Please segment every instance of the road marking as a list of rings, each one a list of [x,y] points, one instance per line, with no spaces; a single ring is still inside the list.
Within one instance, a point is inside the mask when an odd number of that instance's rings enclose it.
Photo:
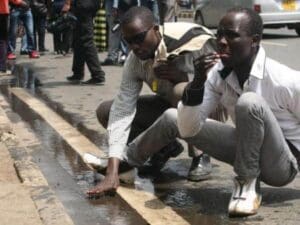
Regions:
[[[33,96],[25,90],[21,88],[11,88],[11,92],[13,95],[24,103],[32,110],[36,113],[56,131],[70,146],[75,151],[82,157],[87,152],[99,155],[105,155],[104,152],[95,145],[61,117],[44,103]],[[153,194],[142,190],[137,190],[131,187],[130,188],[121,186],[117,190],[118,195],[122,198],[146,220],[150,225],[164,225],[168,224],[177,225],[187,225],[190,224],[170,207],[166,205]]]
[[[262,41],[262,44],[271,45],[283,47],[286,47],[287,45],[287,44],[272,42],[266,41]]]

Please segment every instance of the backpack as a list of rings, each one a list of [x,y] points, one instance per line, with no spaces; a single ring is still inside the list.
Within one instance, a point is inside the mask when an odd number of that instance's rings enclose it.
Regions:
[[[162,31],[163,37],[166,47],[165,53],[160,56],[160,58],[174,61],[177,66],[181,68],[185,71],[189,73],[193,73],[194,69],[193,60],[204,54],[211,52],[215,52],[217,48],[214,34],[209,30],[203,26],[191,23],[179,22],[171,22],[169,23],[164,23],[163,27],[161,27]]]

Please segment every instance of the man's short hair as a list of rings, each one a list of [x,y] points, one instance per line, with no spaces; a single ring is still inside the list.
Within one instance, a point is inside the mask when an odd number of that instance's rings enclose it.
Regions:
[[[138,19],[147,27],[151,26],[155,24],[155,19],[153,14],[150,9],[147,8],[142,6],[133,6],[135,7],[131,7],[121,18],[120,25],[123,26],[132,22]]]
[[[260,39],[262,38],[263,30],[263,23],[262,19],[258,13],[253,10],[249,8],[243,7],[235,7],[228,10],[227,13],[233,12],[236,13],[244,13],[248,16],[248,20],[246,24],[247,24],[246,31],[248,35],[259,35]]]

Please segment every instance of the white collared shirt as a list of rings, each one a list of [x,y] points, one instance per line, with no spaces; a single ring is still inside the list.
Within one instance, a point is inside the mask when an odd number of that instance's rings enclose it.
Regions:
[[[208,79],[205,84],[203,100],[200,105],[192,106],[187,106],[179,102],[178,109],[178,124],[180,133],[182,137],[190,137],[195,135],[199,132],[207,117],[216,107],[220,103],[227,109],[230,116],[235,122],[235,106],[240,95],[246,92],[254,92],[263,97],[269,105],[277,120],[281,128],[286,139],[290,141],[299,151],[300,149],[300,72],[292,69],[267,57],[264,50],[261,46],[251,69],[250,76],[245,82],[242,90],[239,84],[237,77],[233,70],[224,80],[220,75],[219,71],[225,68],[220,60],[210,71],[208,75]]]

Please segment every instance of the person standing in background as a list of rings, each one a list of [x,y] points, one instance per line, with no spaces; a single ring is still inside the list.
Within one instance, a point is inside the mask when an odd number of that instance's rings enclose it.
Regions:
[[[127,0],[129,1],[121,0],[106,0],[105,3],[106,18],[107,18],[109,36],[108,49],[108,53],[106,59],[100,64],[104,66],[115,65],[123,64],[126,58],[127,54],[127,48],[125,43],[122,43],[121,34],[121,33],[120,29],[114,29],[114,28],[119,22],[122,15],[129,9],[134,6],[140,6],[140,0]],[[119,53],[121,51],[120,61],[119,59]]]
[[[96,14],[100,7],[100,0],[77,0],[73,2],[74,8],[74,13],[77,19],[76,25],[74,31],[74,40],[73,63],[72,68],[73,74],[66,79],[71,82],[80,82],[84,77],[84,67],[85,63],[86,63],[91,74],[91,79],[81,83],[86,84],[103,84],[105,81],[105,72],[102,70],[94,41],[94,31],[93,33],[94,26],[93,21]],[[66,0],[62,10],[62,12],[67,13],[70,9],[71,4],[71,0]]]
[[[160,21],[160,23],[162,26],[163,22],[175,22],[176,18],[176,0],[160,0],[158,1],[158,6]]]
[[[16,37],[18,25],[20,20],[22,21],[25,29],[27,40],[28,50],[28,54],[30,58],[39,58],[39,55],[35,47],[33,29],[33,18],[30,6],[30,1],[28,0],[22,0],[27,4],[17,5],[13,3],[15,2],[11,2],[10,22],[9,31],[8,53],[7,58],[11,60],[16,59],[15,51],[16,45]]]
[[[35,48],[39,50],[40,53],[44,53],[48,51],[49,50],[45,48],[45,37],[46,27],[46,23],[50,1],[51,0],[32,0],[31,3],[34,25],[34,34]]]
[[[25,5],[26,3],[21,0],[1,0],[0,3],[0,75],[9,75],[11,72],[7,70],[6,60],[7,58],[7,49],[8,31],[8,27],[9,7],[9,2],[11,2],[17,5]]]

